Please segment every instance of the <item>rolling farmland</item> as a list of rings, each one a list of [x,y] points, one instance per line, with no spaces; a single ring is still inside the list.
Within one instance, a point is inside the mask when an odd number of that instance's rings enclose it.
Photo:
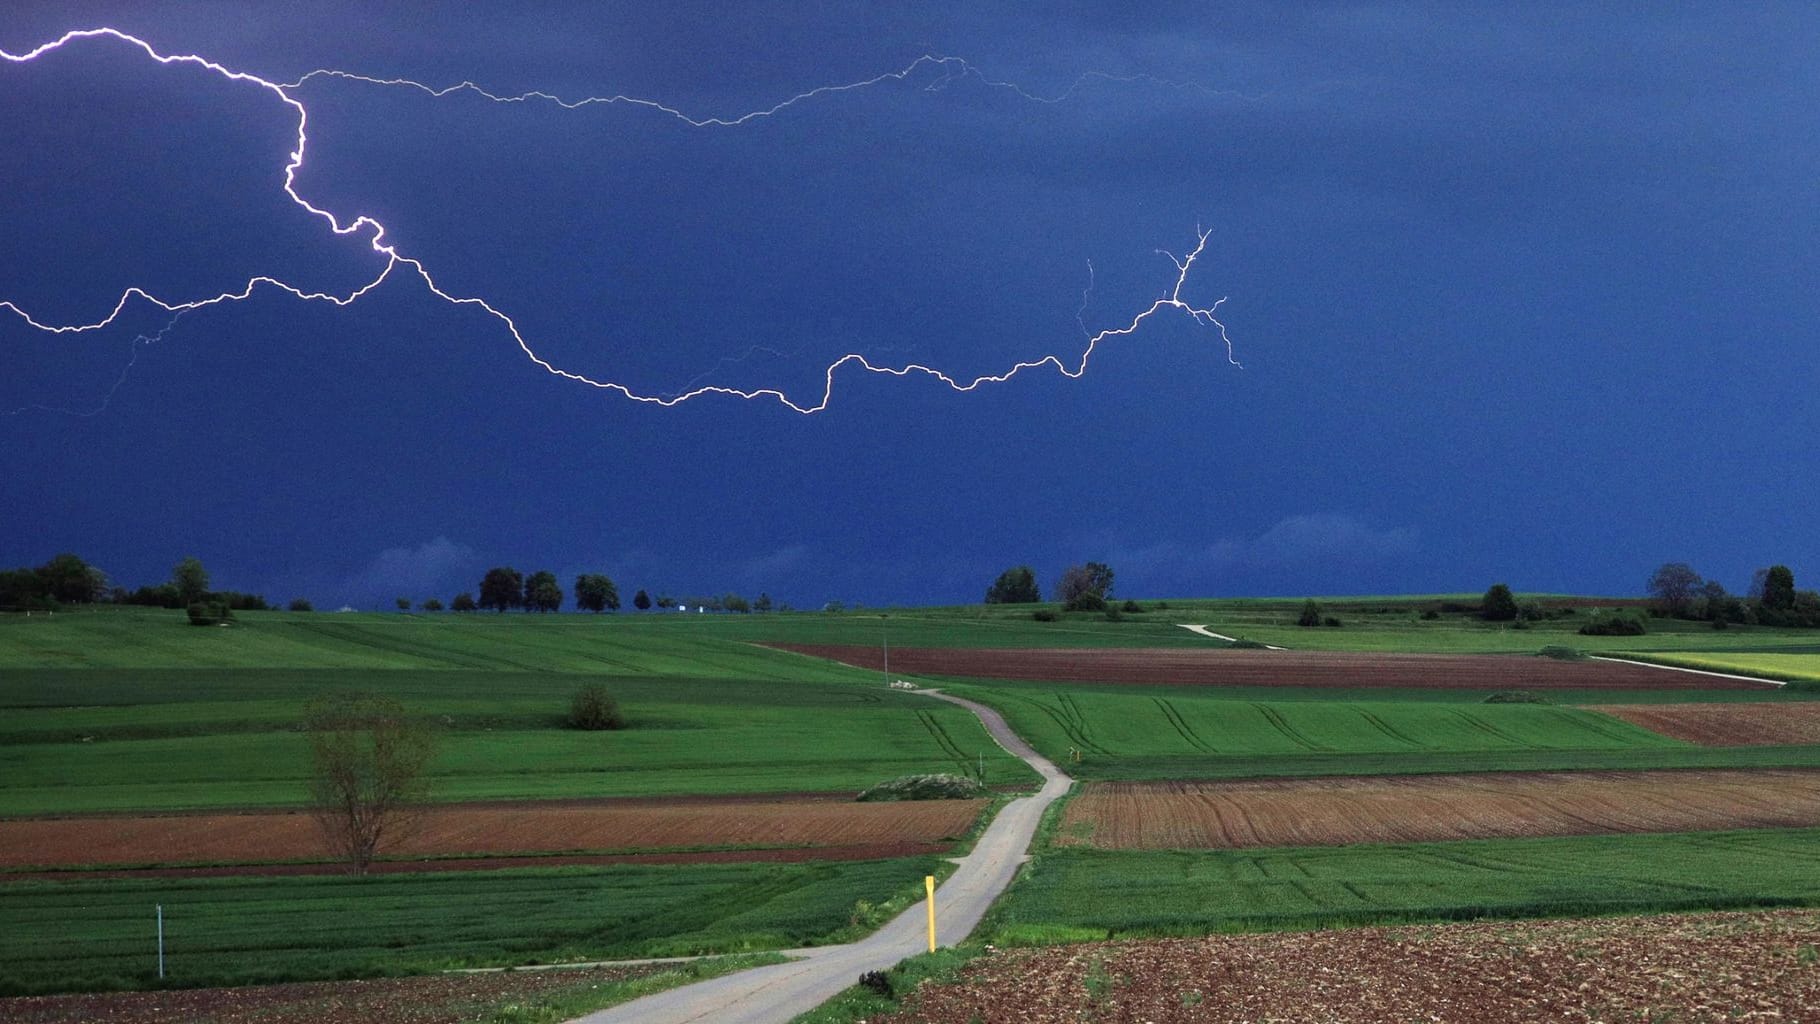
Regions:
[[[1612,705],[1589,708],[1624,720],[1645,729],[1689,743],[1712,747],[1808,745],[1820,743],[1820,703],[1743,704],[1710,703],[1671,705]]]

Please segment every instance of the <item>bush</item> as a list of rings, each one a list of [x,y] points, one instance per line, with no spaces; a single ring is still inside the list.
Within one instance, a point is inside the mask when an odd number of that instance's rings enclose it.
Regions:
[[[971,799],[986,795],[985,787],[973,779],[951,774],[926,774],[904,776],[878,784],[859,794],[857,800],[863,802],[877,802],[927,800]]]
[[[1550,703],[1545,698],[1530,691],[1522,690],[1508,690],[1495,692],[1486,697],[1482,702],[1488,704],[1545,704]]]
[[[1032,613],[1032,617],[1035,621],[1044,622],[1054,622],[1059,620],[1060,616],[1056,611],[1049,609],[1038,609]]]
[[[1606,611],[1596,614],[1591,621],[1581,626],[1578,632],[1583,635],[1596,636],[1633,636],[1647,634],[1647,628],[1643,619],[1632,613]]]
[[[313,611],[313,606],[311,602],[306,599],[300,598],[296,598],[289,602],[288,606],[288,610],[292,612],[309,612]]]
[[[1095,591],[1089,590],[1078,594],[1066,602],[1065,611],[1104,611],[1107,607],[1104,597]]]
[[[1146,610],[1133,600],[1126,600],[1120,608],[1124,613],[1133,614],[1141,613]]]
[[[1261,642],[1241,637],[1235,641],[1231,642],[1228,649],[1244,649],[1257,650],[1268,649],[1268,645]]]
[[[1331,628],[1339,628],[1343,626],[1342,620],[1337,617],[1331,616],[1326,616],[1322,618],[1321,626]]]
[[[1480,616],[1487,621],[1512,621],[1518,617],[1519,608],[1509,587],[1501,582],[1491,586],[1485,593],[1481,602]]]
[[[1562,645],[1549,645],[1540,649],[1539,656],[1562,660],[1584,660],[1586,655],[1576,648]]]
[[[874,970],[862,973],[859,977],[858,984],[884,998],[893,998],[894,994],[891,980],[888,974],[883,971]]]
[[[1123,613],[1118,607],[1106,607],[1104,614],[1107,621],[1114,622],[1122,621],[1123,617]]]
[[[1319,605],[1312,599],[1307,599],[1300,613],[1297,624],[1303,627],[1317,627],[1321,625],[1322,619]]]
[[[224,603],[196,601],[190,604],[186,610],[190,624],[198,626],[213,626],[227,623],[233,620],[232,610]]]
[[[1429,608],[1423,610],[1420,615],[1421,620],[1432,621],[1437,620],[1441,617],[1441,613],[1437,609]]]
[[[603,686],[589,683],[577,691],[572,701],[565,723],[569,728],[587,731],[615,730],[625,728],[626,722],[615,701]]]

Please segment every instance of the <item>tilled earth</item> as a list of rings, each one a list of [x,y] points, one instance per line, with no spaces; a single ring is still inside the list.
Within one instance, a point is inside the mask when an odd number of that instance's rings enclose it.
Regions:
[[[1065,809],[1060,844],[1139,849],[1200,849],[1622,833],[1820,826],[1820,771],[1795,769],[1748,770],[1493,773],[1450,775],[1259,780],[1090,783]]]
[[[1605,713],[1658,733],[1704,746],[1773,745],[1802,745],[1820,743],[1820,703],[1775,702],[1771,703],[1725,703],[1641,704],[1598,706],[1587,709]]]
[[[1820,911],[1802,910],[1401,927],[1108,943],[1000,951],[970,963],[956,985],[924,985],[900,1011],[871,1024],[1041,1024],[1090,1021],[1102,1024],[1515,1024],[1519,1022],[1813,1022],[1820,1014]]]
[[[0,999],[0,1019],[13,1024],[380,1024],[452,1024],[486,1018],[492,1008],[545,993],[643,977],[668,969],[668,965],[632,965],[591,969],[510,972],[165,991],[80,994]]]
[[[1773,689],[1773,684],[1666,671],[1643,666],[1596,660],[1572,661],[1513,655],[1406,654],[1173,648],[1149,649],[965,649],[893,647],[889,653],[892,669],[908,674],[1032,680],[1203,686],[1374,687],[1549,690],[1566,688],[1594,690]],[[845,645],[770,644],[778,648],[876,670],[883,669],[883,653],[879,648]]]

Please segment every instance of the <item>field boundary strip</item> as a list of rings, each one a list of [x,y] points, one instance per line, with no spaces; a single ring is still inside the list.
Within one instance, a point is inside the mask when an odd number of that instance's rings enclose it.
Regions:
[[[1687,673],[1730,680],[1745,681],[1782,687],[1786,685],[1786,681],[1772,678],[1720,672],[1704,669],[1601,655],[1589,655],[1590,659],[1594,660],[1654,669]]]

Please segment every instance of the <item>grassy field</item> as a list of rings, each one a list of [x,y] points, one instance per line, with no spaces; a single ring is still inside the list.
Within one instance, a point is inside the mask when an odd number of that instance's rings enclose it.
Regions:
[[[1482,691],[1325,691],[1296,694],[1280,688],[1202,695],[1190,688],[968,682],[946,689],[999,708],[1019,735],[1078,778],[1101,780],[1182,779],[1530,770],[1801,766],[1820,765],[1820,747],[1699,747],[1653,733],[1606,715],[1561,705],[1485,704]],[[1650,695],[1658,698],[1810,700],[1813,694],[1680,691]],[[1584,695],[1610,703],[1613,690]]]
[[[927,857],[868,862],[544,869],[368,877],[154,879],[8,883],[0,908],[0,994],[143,986],[155,977],[154,904],[164,906],[168,980],[184,986],[429,972],[454,967],[776,949],[847,940],[918,897],[923,875],[944,873],[945,861]]]
[[[972,767],[984,753],[989,782],[1012,783],[1035,779],[1030,771],[991,742],[974,716],[959,708],[866,683],[607,677],[632,727],[614,732],[575,732],[560,725],[570,696],[587,676],[482,671],[12,670],[0,672],[0,815],[297,804],[305,797],[309,755],[297,727],[307,698],[334,689],[354,688],[390,694],[437,725],[440,749],[432,769],[432,797],[440,800],[836,790],[855,791],[894,775]]]
[[[1042,853],[989,916],[985,931],[1001,943],[1089,940],[1116,937],[1494,917],[1549,916],[1820,903],[1820,829],[1504,840],[1238,851],[1110,852],[1061,848]]]
[[[1669,653],[1653,652],[1634,655],[1635,659],[1654,663],[1797,682],[1820,682],[1820,650],[1789,650],[1767,653],[1753,651],[1743,652],[1716,649],[1694,653]]]

